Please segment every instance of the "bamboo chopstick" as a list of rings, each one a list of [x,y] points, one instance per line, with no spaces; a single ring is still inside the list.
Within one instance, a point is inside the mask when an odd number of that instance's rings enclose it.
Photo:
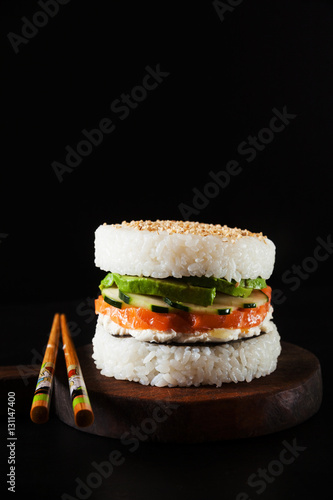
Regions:
[[[31,419],[34,423],[41,424],[47,422],[49,417],[49,411],[52,391],[53,383],[53,379],[57,356],[59,343],[60,331],[59,314],[57,313],[54,317],[53,322],[44,357],[40,371],[32,403],[30,414]]]
[[[62,313],[60,318],[61,324],[61,328],[63,343],[63,348],[65,357],[70,393],[73,408],[75,424],[79,427],[86,427],[91,425],[94,420],[94,415],[90,403],[87,391],[76,351],[67,325],[66,316]]]

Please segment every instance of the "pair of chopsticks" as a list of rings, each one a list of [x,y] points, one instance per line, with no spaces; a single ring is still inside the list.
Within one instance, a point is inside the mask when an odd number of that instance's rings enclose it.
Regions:
[[[55,313],[51,330],[33,398],[30,414],[30,418],[35,423],[40,424],[48,422],[53,383],[54,374],[58,350],[60,334],[60,328],[61,331],[68,378],[70,395],[72,403],[75,424],[79,427],[86,427],[91,425],[94,420],[94,416],[89,399],[78,358],[68,327],[65,314]]]

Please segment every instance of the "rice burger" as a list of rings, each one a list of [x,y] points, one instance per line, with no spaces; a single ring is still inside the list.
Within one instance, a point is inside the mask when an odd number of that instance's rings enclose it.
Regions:
[[[275,244],[262,234],[225,226],[184,221],[141,221],[99,226],[95,233],[95,265],[107,273],[100,283],[101,294],[95,302],[98,318],[93,343],[93,359],[103,375],[160,387],[212,385],[220,386],[228,382],[249,381],[269,374],[275,370],[281,349],[278,331],[272,320],[271,289],[266,282],[272,273],[275,259]]]

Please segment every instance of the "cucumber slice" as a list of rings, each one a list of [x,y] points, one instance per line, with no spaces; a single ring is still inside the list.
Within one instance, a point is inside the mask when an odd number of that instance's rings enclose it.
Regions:
[[[190,308],[189,306],[184,304],[184,303],[173,301],[166,297],[164,297],[163,301],[173,308],[181,310],[186,312],[190,312]]]
[[[163,298],[155,296],[139,294],[125,293],[117,288],[112,287],[102,289],[102,295],[105,301],[115,307],[122,308],[130,306],[144,308],[155,312],[162,313],[175,312],[180,311],[199,314],[214,314],[223,315],[230,314],[234,309],[241,308],[253,308],[258,307],[264,304],[268,301],[268,297],[260,290],[254,290],[249,298],[231,296],[223,293],[218,292],[212,305],[208,306],[201,306],[186,302],[174,301],[167,297]]]
[[[102,294],[104,301],[113,306],[121,309],[122,308],[124,303],[118,298],[118,289],[116,288],[105,288],[103,289],[102,290]]]
[[[170,307],[169,309],[165,304],[161,298],[152,296],[137,294],[133,294],[125,293],[119,290],[119,298],[125,303],[132,306],[137,307],[141,307],[150,310],[154,312],[163,313],[169,312]]]
[[[192,305],[179,302],[172,301],[168,298],[164,298],[164,301],[173,308],[181,310],[186,312],[190,312],[200,314],[211,314],[226,315],[231,313],[232,309],[230,308],[217,308],[213,306],[215,305],[205,307]]]
[[[236,297],[218,293],[214,301],[213,306],[218,306],[223,307],[221,306],[236,308],[258,307],[266,303],[269,298],[260,290],[253,290],[250,296],[246,298],[242,297]]]
[[[232,309],[230,308],[226,308],[222,309],[217,309],[217,314],[220,315],[227,315],[231,313]]]
[[[231,313],[233,309],[242,308],[252,308],[257,307],[266,303],[268,298],[264,293],[259,290],[254,290],[249,298],[231,296],[223,293],[217,293],[214,301],[211,306],[204,307],[185,302],[176,302],[169,299],[164,299],[170,306],[176,309],[180,309],[187,312],[199,314],[215,314],[222,315]]]
[[[269,300],[269,296],[262,290],[259,291],[266,297],[266,302],[270,301]]]

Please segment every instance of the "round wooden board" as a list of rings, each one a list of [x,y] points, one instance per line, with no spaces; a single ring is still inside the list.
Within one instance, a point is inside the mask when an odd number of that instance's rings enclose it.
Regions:
[[[131,442],[136,443],[135,439],[165,442],[199,442],[251,437],[272,433],[294,426],[306,420],[318,411],[322,398],[322,381],[319,361],[311,352],[289,343],[282,342],[282,350],[276,371],[270,375],[250,382],[224,384],[220,389],[214,386],[163,388],[144,386],[138,383],[118,380],[101,375],[92,358],[92,346],[88,345],[78,349],[78,355],[95,417],[94,425],[80,430],[98,435],[121,439],[126,444]],[[58,417],[68,425],[75,426],[69,393],[64,362],[59,355],[55,379],[55,406]]]

